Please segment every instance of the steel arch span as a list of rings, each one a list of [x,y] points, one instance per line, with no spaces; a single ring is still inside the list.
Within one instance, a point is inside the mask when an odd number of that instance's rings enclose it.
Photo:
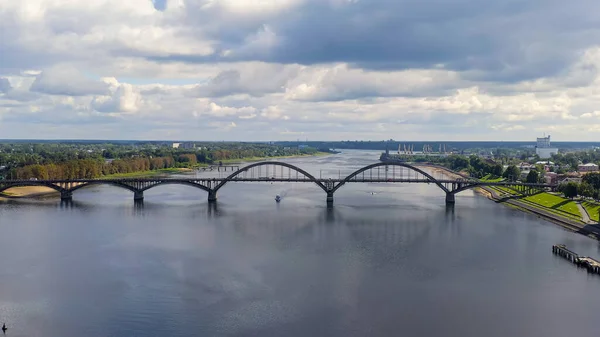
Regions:
[[[64,190],[71,193],[80,189],[83,188],[94,185],[108,185],[117,187],[129,190],[129,191],[134,192],[134,193],[138,191],[133,187],[126,184],[112,181],[100,180],[92,180],[87,182]]]
[[[15,187],[40,186],[43,187],[47,187],[52,189],[58,192],[63,192],[67,190],[55,184],[53,184],[44,182],[32,181],[34,180],[30,181],[27,181],[13,182],[9,184],[1,184],[0,182],[0,193],[1,193],[8,189]]]
[[[347,183],[352,181],[353,178],[364,172],[377,167],[386,166],[397,166],[407,168],[420,174],[426,177],[430,182],[434,183],[446,193],[453,193],[449,190],[445,186],[432,176],[428,173],[416,167],[406,163],[383,163],[377,163],[371,164],[357,170],[349,175],[341,182],[334,187],[331,191],[332,193]]]
[[[179,181],[171,181],[165,180],[167,181],[161,181],[151,185],[143,188],[138,191],[143,192],[153,188],[165,185],[182,185],[189,186],[204,190],[210,194],[213,191],[208,187],[194,182],[181,180]]]
[[[248,171],[253,168],[261,166],[267,166],[269,165],[285,167],[297,172],[305,176],[308,180],[313,182],[326,192],[328,191],[327,187],[315,177],[309,173],[298,167],[294,165],[282,162],[270,161],[266,161],[262,162],[258,162],[244,167],[238,170],[227,177],[216,186],[213,188],[214,194],[227,183],[235,180],[236,177],[241,174]]]

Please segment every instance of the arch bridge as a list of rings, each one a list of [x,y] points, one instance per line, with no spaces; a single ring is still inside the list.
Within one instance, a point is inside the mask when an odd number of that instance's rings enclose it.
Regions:
[[[445,194],[447,203],[454,203],[456,194],[469,189],[484,186],[496,186],[511,190],[526,195],[534,194],[547,189],[555,189],[556,185],[536,183],[506,182],[488,182],[470,178],[449,178],[440,168],[434,169],[434,173],[430,173],[420,168],[407,163],[376,163],[362,167],[343,177],[338,171],[338,178],[324,178],[315,176],[297,166],[283,162],[273,161],[265,161],[248,165],[237,170],[225,177],[203,178],[146,178],[100,179],[48,180],[0,180],[0,194],[9,188],[28,186],[44,186],[59,192],[62,199],[67,200],[72,198],[74,192],[80,189],[96,185],[110,185],[128,190],[134,193],[134,200],[143,200],[145,191],[155,187],[170,184],[185,185],[201,189],[208,193],[208,202],[215,202],[217,198],[217,192],[227,184],[234,182],[256,182],[260,183],[285,182],[301,182],[314,184],[326,193],[326,199],[327,203],[333,203],[334,193],[347,184],[354,183],[402,183],[433,184],[440,188]]]

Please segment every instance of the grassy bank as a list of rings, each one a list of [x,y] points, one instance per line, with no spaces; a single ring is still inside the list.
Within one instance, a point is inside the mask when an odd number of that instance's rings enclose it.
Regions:
[[[514,200],[529,206],[546,211],[555,215],[566,218],[570,220],[580,221],[582,220],[582,216],[574,200],[567,199],[560,196],[544,192],[535,195],[519,198]],[[506,196],[517,197],[522,196],[521,194],[508,188],[497,186],[487,187]]]
[[[492,182],[500,182],[505,180],[505,179],[501,177],[497,177],[490,174],[488,174],[480,179],[481,181]]]
[[[598,222],[600,221],[599,216],[600,208],[600,204],[596,202],[590,201],[583,201],[581,204],[585,209],[588,213],[591,220]]]
[[[577,207],[574,201],[567,199],[548,193],[541,193],[533,196],[523,197],[519,193],[503,187],[494,186],[486,188],[496,191],[501,196],[506,196],[515,197],[508,200],[515,204],[505,203],[505,205],[518,208],[525,209],[518,206],[521,205],[549,213],[559,218],[571,221],[575,221],[579,223],[583,223],[582,216]],[[520,196],[522,198],[515,198]]]
[[[581,217],[581,213],[580,213],[575,201],[558,196],[546,192],[530,196],[520,200],[525,201],[548,208],[554,210],[566,213],[576,217]]]

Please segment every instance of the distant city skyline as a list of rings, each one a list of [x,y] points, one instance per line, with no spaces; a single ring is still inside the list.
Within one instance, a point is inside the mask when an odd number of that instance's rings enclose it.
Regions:
[[[373,0],[295,0],[261,1],[239,0],[207,1],[175,0],[98,0],[80,1],[38,0],[26,1],[0,0],[0,92],[0,138],[173,140],[177,141],[210,140],[257,141],[309,139],[336,141],[347,139],[393,139],[445,141],[530,141],[549,133],[554,141],[595,141],[600,130],[600,39],[600,2],[592,0],[558,1],[532,0],[522,4],[509,1],[484,2],[480,0],[441,1]]]

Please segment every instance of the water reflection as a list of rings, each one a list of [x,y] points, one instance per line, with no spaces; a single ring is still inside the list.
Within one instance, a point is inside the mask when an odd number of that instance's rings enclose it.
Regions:
[[[455,214],[455,204],[453,203],[446,203],[445,209],[445,213],[447,221],[455,222],[453,221],[456,219]]]
[[[207,202],[207,212],[209,219],[220,216],[219,215],[218,208],[218,202]]]
[[[144,216],[144,201],[143,199],[141,200],[134,200],[134,216]]]

